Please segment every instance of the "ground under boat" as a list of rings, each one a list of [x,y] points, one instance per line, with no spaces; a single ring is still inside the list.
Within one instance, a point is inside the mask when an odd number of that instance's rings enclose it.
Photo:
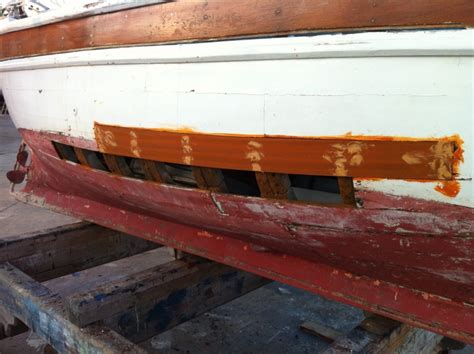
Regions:
[[[25,139],[15,169],[8,175],[13,182],[27,181],[13,192],[21,200],[113,228],[303,288],[309,291],[474,344],[473,132],[474,2],[468,0],[354,1],[246,0],[238,1],[150,1],[129,5],[103,3],[99,12],[86,5],[0,24],[0,85],[13,121]]]

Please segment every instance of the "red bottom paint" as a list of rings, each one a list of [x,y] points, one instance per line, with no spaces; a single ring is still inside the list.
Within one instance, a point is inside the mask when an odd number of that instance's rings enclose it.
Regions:
[[[308,290],[315,293],[470,343],[474,343],[474,240],[472,232],[473,216],[472,209],[408,198],[400,198],[373,192],[360,193],[365,206],[359,209],[326,207],[258,198],[215,193],[194,189],[180,188],[117,176],[60,160],[51,144],[52,140],[94,149],[94,143],[82,141],[51,134],[21,131],[32,152],[32,162],[26,186],[15,195],[21,200],[122,231]]]

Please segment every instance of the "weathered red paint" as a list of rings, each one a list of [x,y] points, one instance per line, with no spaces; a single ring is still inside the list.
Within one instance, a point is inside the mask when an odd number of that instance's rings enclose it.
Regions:
[[[407,198],[393,197],[374,192],[362,192],[358,194],[364,201],[364,209],[327,207],[215,193],[193,189],[179,188],[112,175],[58,159],[50,139],[62,141],[60,136],[23,131],[23,136],[33,151],[33,162],[28,183],[19,196],[26,201],[37,204],[123,231],[297,286],[331,298],[351,304],[474,344],[474,239],[472,229],[474,223],[472,209],[462,207]]]

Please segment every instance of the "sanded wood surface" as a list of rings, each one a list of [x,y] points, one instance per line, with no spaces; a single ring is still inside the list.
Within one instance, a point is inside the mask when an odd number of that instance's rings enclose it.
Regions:
[[[181,0],[178,1],[67,21],[5,34],[0,37],[0,59],[68,51],[96,47],[212,39],[311,31],[329,31],[339,29],[398,27],[455,27],[472,26],[474,22],[474,2],[467,0],[452,0],[448,2],[444,0],[335,0],[331,1],[321,0],[306,1],[302,0],[253,0],[231,1]]]
[[[179,132],[169,132],[150,129],[109,126],[95,123],[95,136],[101,152],[117,155],[135,157],[164,162],[206,167],[265,172],[318,175],[387,178],[411,178],[441,180],[447,180],[453,178],[456,145],[454,141],[444,140],[389,140],[385,138],[379,140],[342,138],[296,138],[233,136]]]

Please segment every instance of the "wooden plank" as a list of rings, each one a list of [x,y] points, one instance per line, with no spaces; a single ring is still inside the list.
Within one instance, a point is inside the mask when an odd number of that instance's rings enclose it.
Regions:
[[[198,187],[203,189],[207,189],[214,192],[222,192],[224,193],[228,191],[222,171],[218,169],[209,168],[201,167],[193,167],[192,171]]]
[[[288,174],[272,173],[256,172],[255,175],[258,186],[260,190],[261,197],[267,198],[284,199],[294,199],[295,197],[291,187],[291,183]]]
[[[360,324],[347,334],[338,338],[327,348],[321,352],[321,354],[352,353],[357,353],[361,352],[365,353],[378,354],[394,353],[401,354],[409,352],[412,353],[431,353],[441,340],[443,336],[421,329],[413,327],[379,315],[372,314],[363,320]]]
[[[181,0],[178,1],[66,21],[2,35],[0,39],[0,59],[107,46],[155,43],[251,36],[300,32],[364,29],[377,29],[385,27],[453,27],[472,26],[474,22],[474,3],[469,0],[451,0],[448,5],[445,0],[372,0],[337,0],[333,1],[319,0],[308,1],[302,0],[243,0],[236,2],[229,1]],[[30,38],[42,38],[34,42]]]
[[[60,297],[19,270],[8,263],[0,264],[0,304],[28,325],[37,334],[47,341],[58,351],[64,353],[77,353],[81,352],[94,353],[146,353],[144,351],[105,326],[95,325],[81,329],[65,319],[62,301]]]
[[[305,332],[316,336],[328,342],[332,342],[338,338],[344,336],[344,333],[329,327],[313,322],[307,321],[300,325],[300,329]]]
[[[248,292],[269,282],[266,279],[216,263],[195,258],[171,261],[163,264],[157,263],[158,257],[153,260],[139,261],[140,255],[134,257],[134,262],[141,271],[134,274],[118,271],[122,276],[105,274],[114,269],[124,260],[117,261],[114,266],[107,265],[108,270],[104,270],[106,266],[102,266],[101,275],[98,281],[90,280],[83,282],[84,286],[77,287],[78,279],[73,276],[65,277],[60,283],[55,280],[48,282],[48,287],[60,293],[63,297],[67,297],[67,312],[70,320],[76,324],[82,326],[101,320],[109,327],[135,342],[142,341]],[[156,249],[148,253],[157,253]],[[72,291],[68,284],[72,285]]]
[[[172,178],[168,172],[165,165],[162,163],[143,159],[139,159],[140,166],[141,166],[147,180],[154,181],[160,183],[175,184]]]
[[[366,137],[314,138],[256,137],[241,135],[225,135],[194,133],[174,131],[160,131],[152,129],[112,126],[95,123],[95,135],[100,151],[117,155],[136,157],[157,161],[204,167],[264,172],[315,175],[367,177],[374,178],[410,178],[442,180],[452,179],[454,167],[457,162],[455,154],[456,144],[455,139],[416,139]],[[140,155],[135,156],[129,148],[133,138],[140,141]],[[183,149],[183,141],[193,149]]]
[[[130,168],[126,162],[124,157],[107,154],[103,154],[104,159],[106,164],[108,168],[111,172],[120,175],[129,177],[134,175],[133,174]]]
[[[22,235],[0,239],[0,263],[8,261],[38,281],[42,281],[83,270],[121,258],[130,256],[161,246],[158,244],[93,224],[81,222],[74,224]]]
[[[68,274],[77,272],[92,267],[159,247],[161,245],[96,225],[82,222],[44,230],[0,239],[0,263],[9,262],[37,280],[43,281]],[[0,336],[13,336],[26,330],[25,326],[0,306],[0,332]]]
[[[120,259],[78,272],[66,275],[43,282],[44,286],[66,298],[80,292],[89,292],[109,282],[117,282],[129,277],[133,277],[152,268],[159,267],[164,264],[173,261],[173,257],[169,253],[167,248],[161,247]]]

